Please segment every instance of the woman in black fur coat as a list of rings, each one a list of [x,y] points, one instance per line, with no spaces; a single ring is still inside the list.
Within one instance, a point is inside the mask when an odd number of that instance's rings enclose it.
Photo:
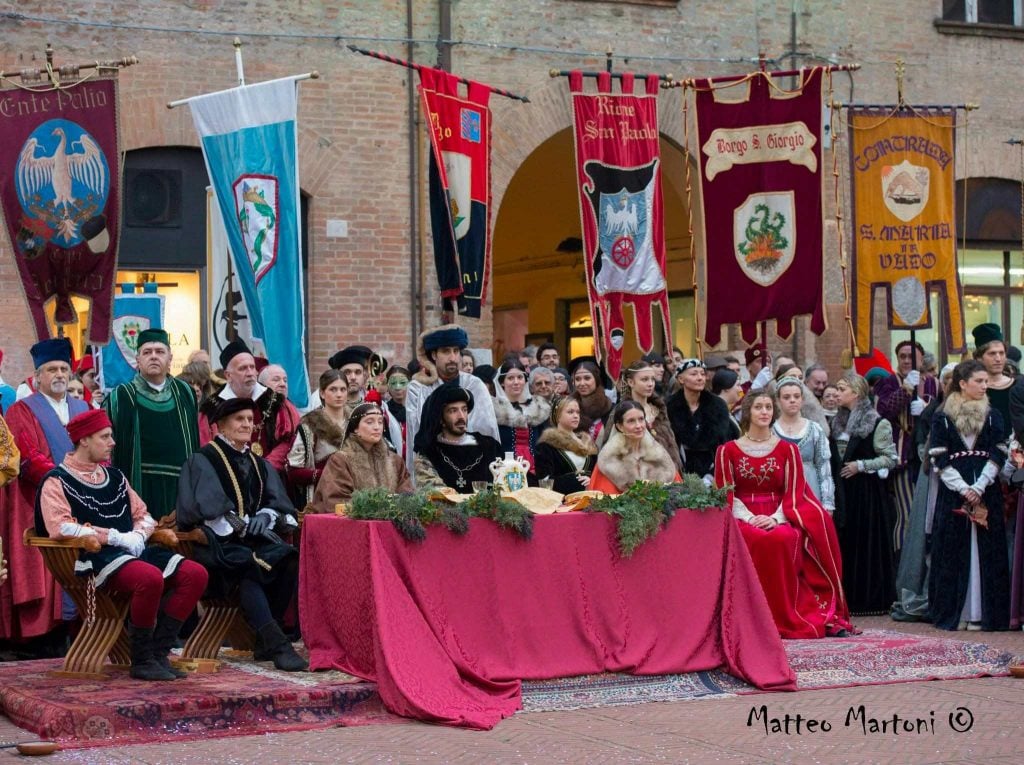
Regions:
[[[680,388],[666,403],[670,423],[684,463],[684,472],[702,477],[713,476],[715,454],[718,447],[734,438],[733,424],[727,407],[722,399],[706,390],[706,368],[700,359],[686,359],[677,366],[676,375]]]

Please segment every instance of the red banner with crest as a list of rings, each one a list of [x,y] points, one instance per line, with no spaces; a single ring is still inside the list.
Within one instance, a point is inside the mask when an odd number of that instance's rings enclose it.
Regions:
[[[633,306],[638,346],[645,352],[652,350],[654,339],[653,307],[660,307],[666,349],[672,347],[666,277],[660,151],[657,106],[659,79],[656,74],[645,77],[643,94],[634,95],[635,75],[621,74],[619,93],[612,93],[612,74],[602,72],[597,78],[597,94],[584,94],[582,72],[576,71],[568,75],[573,104],[575,149],[585,264],[596,354],[614,379],[620,373],[625,332],[624,304]]]
[[[823,213],[821,168],[822,100],[822,68],[802,70],[796,87],[784,87],[769,74],[759,73],[731,80],[697,80],[695,87],[704,238],[706,249],[703,304],[705,342],[712,347],[720,342],[722,325],[739,323],[744,341],[752,344],[757,338],[759,322],[775,319],[780,337],[790,336],[794,316],[811,315],[811,330],[818,335],[826,330],[823,276]]]
[[[89,78],[81,82],[48,90],[17,87],[0,91],[0,206],[38,338],[49,338],[45,306],[53,300],[56,324],[69,324],[78,320],[70,298],[75,295],[91,301],[86,343],[105,344],[110,340],[113,294],[120,224],[121,191],[116,79]]]
[[[420,91],[424,113],[429,123],[432,152],[430,159],[430,205],[435,263],[444,312],[480,319],[490,266],[490,111],[488,106],[491,90],[485,83],[469,82],[465,98],[459,94],[459,78],[445,71],[423,67],[419,71],[421,83]]]

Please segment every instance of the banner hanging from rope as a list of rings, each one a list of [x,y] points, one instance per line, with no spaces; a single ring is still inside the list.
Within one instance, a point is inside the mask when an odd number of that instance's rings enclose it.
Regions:
[[[300,193],[297,136],[298,78],[285,78],[195,97],[188,100],[201,142],[208,173],[223,217],[239,283],[246,302],[252,335],[263,341],[269,359],[285,368],[291,385],[289,398],[300,408],[308,403],[309,384],[305,356],[304,302],[301,263]]]
[[[419,68],[421,101],[425,117],[430,127],[431,152],[429,169],[432,240],[443,311],[480,319],[490,266],[490,113],[488,105],[491,89],[486,85],[470,81],[465,98],[459,94],[459,78],[443,70]]]
[[[793,89],[784,88],[768,74],[756,73],[733,81],[697,80],[695,84],[704,241],[706,249],[702,303],[704,311],[704,342],[712,347],[720,342],[722,325],[739,323],[743,339],[749,344],[757,339],[759,322],[774,320],[780,337],[790,336],[795,316],[810,315],[810,330],[818,335],[826,331],[823,276],[823,215],[821,162],[822,104],[822,68],[798,71],[799,81]]]
[[[635,76],[628,73],[620,75],[621,93],[611,93],[612,77],[608,72],[597,75],[597,94],[583,93],[583,72],[575,71],[568,75],[573,104],[575,151],[587,283],[596,354],[614,379],[619,375],[625,338],[624,304],[633,306],[637,343],[644,352],[652,351],[654,340],[654,307],[659,305],[666,348],[672,348],[665,266],[665,253],[657,99],[659,80],[657,74],[646,77],[642,94],[634,95]]]
[[[0,101],[0,206],[37,336],[41,339],[49,338],[45,307],[52,302],[57,326],[78,322],[71,295],[91,301],[85,343],[103,345],[111,339],[111,315],[120,226],[121,196],[119,139],[116,78],[87,77],[82,81],[48,90],[16,88],[1,91]]]
[[[872,326],[872,299],[877,287],[886,290],[889,329],[924,329],[934,325],[928,293],[937,292],[943,307],[941,320],[946,344],[952,354],[966,350],[964,320],[956,258],[954,151],[955,147],[955,110],[899,110],[895,107],[884,109],[849,108],[853,243],[852,258],[854,293],[852,316],[858,348],[871,348]]]

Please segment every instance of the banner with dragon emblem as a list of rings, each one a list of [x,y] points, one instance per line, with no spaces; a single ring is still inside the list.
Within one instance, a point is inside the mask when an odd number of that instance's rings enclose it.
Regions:
[[[928,292],[937,291],[945,314],[941,318],[946,345],[953,354],[966,350],[965,327],[956,257],[955,195],[955,112],[951,110],[898,110],[894,107],[885,109],[851,108],[849,113],[852,198],[853,272],[854,295],[851,313],[857,345],[861,350],[871,348],[873,296],[877,287],[886,291],[889,329],[921,329],[933,326]]]
[[[45,313],[52,302],[56,324],[65,325],[79,321],[70,297],[76,296],[90,300],[86,342],[105,345],[111,338],[111,313],[120,226],[121,191],[116,79],[92,78],[79,83],[48,90],[14,88],[0,91],[0,206],[37,336],[42,340],[50,336]]]
[[[297,132],[297,83],[292,77],[191,98],[188,102],[201,143],[210,180],[220,209],[253,336],[262,340],[269,359],[285,368],[290,382],[290,399],[301,408],[308,403],[309,384],[305,358],[305,324],[301,254],[301,232]]]
[[[104,389],[110,389],[122,383],[128,382],[135,376],[137,369],[137,354],[139,333],[150,328],[163,328],[164,304],[165,296],[153,293],[134,294],[131,292],[115,296],[113,306],[112,336],[114,341],[101,349],[100,364]],[[134,291],[135,285],[128,285]]]
[[[424,115],[430,126],[430,206],[434,257],[444,312],[480,319],[490,268],[490,112],[488,105],[491,89],[485,84],[469,82],[466,97],[459,96],[459,78],[438,69],[421,68],[419,88]]]
[[[597,77],[597,94],[584,94],[582,72],[574,71],[568,76],[573,102],[575,148],[585,266],[596,354],[614,378],[620,373],[625,335],[624,304],[633,306],[638,347],[648,353],[654,345],[654,307],[660,307],[665,347],[672,348],[666,276],[660,153],[657,105],[659,79],[655,74],[644,79],[644,94],[634,95],[635,76],[629,73],[621,75],[621,92],[612,93],[612,76],[605,72]]]
[[[739,324],[746,343],[757,341],[759,323],[774,319],[780,337],[790,336],[795,316],[810,315],[810,329],[818,335],[826,330],[823,275],[823,212],[821,167],[822,99],[822,69],[803,70],[795,87],[776,81],[770,74],[756,73],[745,77],[695,81],[696,108],[702,202],[702,228],[705,251],[702,293],[697,296],[702,307],[704,343],[715,347],[721,340],[723,325]]]

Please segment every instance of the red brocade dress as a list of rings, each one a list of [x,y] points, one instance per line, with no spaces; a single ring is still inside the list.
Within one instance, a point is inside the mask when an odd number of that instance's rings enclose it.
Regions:
[[[763,456],[753,456],[743,451],[735,440],[719,447],[714,464],[717,486],[733,486],[728,501],[744,538],[781,637],[786,639],[817,638],[835,634],[842,629],[853,631],[842,585],[842,567],[838,541],[832,520],[806,484],[800,454],[793,444],[780,440],[772,450]],[[745,518],[759,515],[774,516],[780,524],[768,531],[754,527]]]

